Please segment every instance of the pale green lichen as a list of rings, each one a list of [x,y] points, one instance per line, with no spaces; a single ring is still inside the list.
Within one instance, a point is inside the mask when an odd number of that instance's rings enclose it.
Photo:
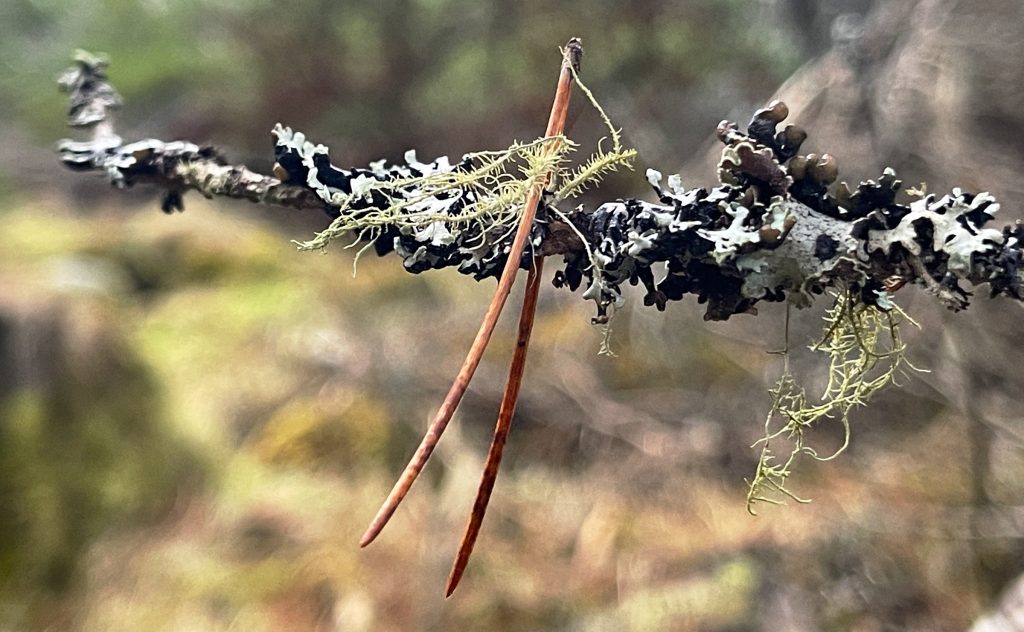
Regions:
[[[488,228],[516,225],[528,191],[551,171],[561,169],[577,145],[563,136],[553,136],[526,143],[516,142],[504,150],[475,152],[466,156],[472,166],[469,170],[437,170],[425,175],[372,181],[364,184],[358,191],[346,196],[335,193],[330,202],[337,207],[340,214],[327,229],[317,234],[314,239],[300,244],[301,250],[322,249],[337,238],[354,233],[360,236],[358,241],[371,241],[389,227],[404,231],[421,231],[440,221],[449,232],[456,233],[475,223],[485,223]],[[457,190],[475,195],[475,200],[467,204],[457,213],[449,213],[436,204],[438,194],[447,194]],[[389,203],[385,206],[352,211],[352,203],[375,192],[381,194]]]
[[[578,86],[598,113],[609,132],[611,147],[606,151],[603,138],[588,158],[573,169],[570,157],[578,148],[578,144],[562,135],[539,138],[530,142],[516,142],[504,150],[474,152],[463,157],[468,168],[419,169],[424,175],[379,180],[368,177],[348,194],[333,188],[326,199],[340,214],[327,229],[299,245],[302,250],[323,249],[334,240],[347,235],[356,235],[349,247],[370,244],[388,228],[394,228],[405,234],[413,234],[455,240],[471,228],[478,243],[466,244],[471,248],[492,245],[510,237],[522,217],[525,202],[531,189],[540,184],[553,193],[548,202],[553,205],[576,196],[614,170],[631,167],[637,151],[622,147],[620,130],[616,129],[589,89],[575,77]],[[386,204],[355,210],[353,203],[371,199],[374,193],[384,197]],[[449,212],[445,203],[453,193],[469,201],[456,212]]]
[[[900,325],[905,322],[917,325],[894,303],[889,311],[864,303],[846,291],[837,294],[833,305],[825,315],[825,332],[821,341],[810,349],[829,355],[828,382],[818,402],[810,401],[804,388],[789,370],[788,356],[784,354],[785,367],[782,375],[770,391],[772,404],[765,422],[765,435],[753,445],[762,449],[753,479],[748,480],[747,509],[754,516],[756,503],[780,504],[787,498],[803,503],[808,501],[798,496],[786,486],[795,464],[802,455],[820,461],[829,461],[840,455],[848,445],[850,437],[850,412],[856,407],[865,405],[874,394],[896,382],[896,378],[906,369],[917,370],[906,358],[906,348],[900,333]],[[822,422],[838,422],[843,430],[843,443],[830,454],[823,456],[810,444],[807,432]],[[787,444],[785,450],[776,449],[779,442]]]
[[[599,140],[592,155],[581,165],[571,172],[559,174],[560,185],[554,195],[553,203],[576,197],[589,187],[598,184],[604,176],[622,167],[631,169],[637,153],[635,149],[622,147],[621,129],[616,128],[592,92],[579,78],[574,68],[573,75],[577,86],[584,94],[601,119],[607,131],[612,145],[610,151],[604,151],[603,146],[605,138]]]
[[[696,232],[703,238],[711,242],[714,248],[712,255],[716,263],[721,264],[734,258],[743,248],[756,246],[761,240],[758,231],[749,227],[747,221],[751,210],[739,202],[729,202],[723,201],[718,204],[720,209],[725,216],[732,218],[729,226],[721,229],[700,229]]]

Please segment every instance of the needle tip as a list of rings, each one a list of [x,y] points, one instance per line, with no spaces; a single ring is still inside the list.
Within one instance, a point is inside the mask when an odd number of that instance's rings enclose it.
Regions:
[[[360,548],[363,548],[373,542],[377,535],[377,533],[371,528],[366,531],[360,539],[359,544]]]
[[[458,579],[450,578],[446,587],[445,598],[447,599],[451,597],[458,585]]]
[[[445,592],[445,599],[449,598],[454,593],[460,582],[464,574],[472,548],[472,542],[467,550],[464,541],[460,546],[460,550],[448,577]]]
[[[579,73],[583,54],[582,41],[577,37],[573,37],[568,42],[565,49],[566,53],[566,58],[572,66],[575,72]]]

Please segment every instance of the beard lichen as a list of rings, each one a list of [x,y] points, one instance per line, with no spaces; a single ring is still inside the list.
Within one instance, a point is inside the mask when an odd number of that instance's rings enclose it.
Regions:
[[[331,224],[311,240],[297,243],[302,250],[321,250],[340,237],[351,240],[347,247],[359,247],[359,254],[374,246],[379,253],[393,250],[403,257],[407,269],[414,272],[454,264],[478,278],[497,275],[502,266],[514,233],[522,217],[529,191],[540,183],[546,188],[541,206],[557,212],[556,204],[577,196],[619,167],[631,169],[637,150],[623,147],[620,134],[594,96],[574,73],[576,84],[589,100],[608,131],[585,160],[574,167],[572,157],[580,145],[563,135],[554,135],[527,142],[515,142],[504,150],[471,152],[453,165],[445,155],[429,163],[418,162],[414,151],[406,152],[404,164],[387,165],[384,161],[373,162],[368,169],[340,169],[330,164],[327,147],[308,142],[303,134],[278,125],[274,131],[277,138],[276,152],[283,180],[300,182],[315,190],[335,216]],[[539,213],[530,241],[534,248],[543,240],[547,213]]]
[[[360,235],[360,241],[371,240],[389,228],[420,233],[437,245],[441,245],[469,225],[478,225],[487,230],[514,230],[526,194],[532,186],[549,172],[563,167],[569,153],[575,150],[576,144],[563,136],[553,136],[524,143],[516,142],[504,150],[475,152],[464,155],[460,163],[452,166],[444,156],[430,163],[418,163],[415,152],[407,152],[405,159],[408,167],[397,165],[385,168],[380,162],[370,166],[375,175],[386,177],[381,179],[368,177],[361,183],[352,182],[352,191],[328,190],[321,194],[327,202],[338,209],[339,216],[313,239],[299,244],[303,250],[322,249],[337,238],[353,234]]]
[[[803,456],[819,461],[831,461],[846,450],[850,437],[850,413],[856,407],[866,405],[872,396],[890,385],[898,385],[897,378],[907,370],[920,371],[908,361],[900,328],[904,323],[917,324],[890,300],[882,307],[864,303],[852,292],[844,290],[834,294],[834,302],[824,316],[825,330],[821,340],[809,349],[828,356],[829,367],[827,383],[818,401],[812,401],[790,370],[788,353],[783,352],[783,374],[769,391],[772,404],[764,423],[764,436],[753,445],[761,449],[754,477],[748,480],[747,509],[754,516],[756,503],[782,504],[787,498],[802,503],[810,502],[792,491],[787,485],[795,463]],[[807,432],[818,424],[828,421],[837,422],[842,426],[843,438],[841,446],[824,456],[810,443]],[[783,449],[777,449],[779,442],[787,446]]]

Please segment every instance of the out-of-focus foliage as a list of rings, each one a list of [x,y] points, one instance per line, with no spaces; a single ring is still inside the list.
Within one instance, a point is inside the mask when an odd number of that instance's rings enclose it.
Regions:
[[[586,79],[611,106],[613,118],[624,113],[653,127],[673,127],[680,143],[693,146],[717,121],[723,99],[744,113],[790,73],[800,59],[795,34],[769,19],[768,5],[738,1],[703,0],[688,3],[602,0],[584,6],[536,1],[386,0],[379,2],[304,1],[282,7],[279,2],[186,0],[181,2],[88,0],[74,3],[16,0],[4,4],[4,37],[0,39],[0,87],[18,119],[30,125],[39,139],[61,135],[61,102],[52,98],[52,77],[75,47],[108,53],[115,61],[114,80],[129,104],[122,130],[229,145],[269,159],[269,131],[278,120],[322,138],[336,148],[338,163],[363,164],[384,155],[396,157],[412,146],[426,156],[508,146],[509,140],[535,138],[546,117],[546,103],[553,85],[552,58],[570,35],[581,36],[588,51],[584,61]],[[676,139],[654,139],[667,154],[650,158],[677,158]],[[600,133],[600,122],[585,117],[580,131]],[[701,118],[699,127],[679,125],[696,114]]]
[[[288,239],[306,239],[324,218],[186,198],[186,213],[166,218],[148,193],[124,196],[55,166],[51,142],[67,133],[53,80],[77,47],[110,53],[112,78],[127,100],[120,133],[215,142],[256,168],[269,168],[270,130],[277,120],[305,130],[337,148],[339,163],[361,164],[415,147],[428,156],[495,147],[538,136],[546,116],[561,42],[576,34],[585,42],[584,76],[645,160],[668,172],[694,155],[719,118],[738,117],[764,102],[799,63],[828,45],[834,16],[867,8],[867,1],[805,0],[563,3],[449,0],[346,2],[15,0],[0,3],[0,410],[0,626],[16,629],[359,630],[963,630],[1021,567],[1022,452],[1019,425],[1019,329],[1001,305],[978,300],[969,315],[944,321],[931,300],[899,297],[924,332],[907,332],[908,358],[933,370],[853,415],[852,448],[834,463],[802,468],[791,485],[814,503],[746,515],[743,478],[754,470],[768,388],[783,369],[774,351],[784,344],[781,309],[723,324],[703,324],[693,304],[663,314],[630,308],[618,314],[612,344],[619,358],[596,358],[601,334],[587,327],[588,305],[545,293],[511,442],[476,554],[456,598],[441,600],[443,580],[474,492],[513,342],[512,325],[504,320],[465,401],[429,468],[377,544],[360,552],[355,543],[416,441],[467,349],[492,286],[440,273],[413,277],[386,260],[364,259],[354,280],[348,256],[298,253]],[[807,99],[793,114],[840,163],[866,146],[865,122],[837,104],[885,105],[889,91],[872,89],[866,104],[849,97],[868,82],[834,51],[797,80]],[[790,340],[795,370],[810,374],[799,346],[821,327],[815,314],[796,313]],[[1020,111],[988,83],[985,128]],[[972,42],[963,6],[935,41]],[[880,143],[909,126],[876,109]],[[635,177],[608,182],[603,197],[647,186]],[[601,123],[584,112],[572,134],[599,136]],[[958,48],[933,66],[977,58]],[[880,57],[899,52],[891,42],[869,49]],[[983,24],[997,24],[995,2],[986,4]],[[1014,183],[1004,178],[985,185],[996,195]],[[916,31],[900,45],[933,41]]]
[[[123,335],[116,316],[118,310],[103,300],[63,301],[60,293],[32,292],[30,296],[6,296],[0,299],[0,352],[8,361],[0,381],[0,416],[5,422],[0,430],[0,492],[6,508],[0,519],[0,568],[5,590],[15,594],[33,594],[39,586],[58,592],[68,589],[74,577],[79,557],[92,541],[114,525],[162,510],[173,502],[176,485],[185,482],[189,470],[198,478],[197,459],[168,422],[161,389]],[[70,256],[54,264],[70,270],[97,263],[84,254],[80,260]],[[12,264],[9,257],[0,256],[4,266]]]
[[[347,259],[297,254],[273,228],[195,202],[179,222],[155,212],[38,215],[35,205],[8,209],[3,241],[4,286],[23,296],[51,296],[84,323],[81,312],[98,309],[97,322],[116,325],[124,345],[107,349],[159,388],[159,395],[136,390],[124,373],[94,363],[70,419],[81,432],[109,433],[97,444],[68,432],[35,435],[35,455],[53,445],[91,457],[124,451],[121,459],[48,461],[18,449],[23,461],[8,463],[9,498],[33,511],[57,514],[40,525],[74,525],[59,512],[82,507],[95,525],[76,542],[89,553],[65,557],[59,575],[71,589],[28,581],[36,592],[4,592],[19,627],[77,627],[84,630],[147,629],[391,629],[775,629],[777,621],[809,621],[822,629],[850,629],[857,621],[966,622],[970,612],[945,612],[940,604],[949,593],[975,604],[973,578],[956,570],[969,551],[966,514],[937,508],[968,493],[968,474],[928,455],[967,460],[969,446],[949,431],[954,421],[914,392],[883,398],[888,411],[916,410],[913,426],[886,433],[884,446],[858,434],[853,460],[801,470],[799,489],[816,500],[811,506],[776,510],[755,521],[745,513],[743,476],[752,470],[757,453],[748,449],[768,400],[764,379],[780,367],[750,335],[745,342],[700,327],[671,329],[654,313],[626,312],[617,325],[615,360],[595,357],[600,334],[580,325],[587,307],[551,296],[545,300],[509,456],[477,556],[456,599],[443,602],[439,590],[476,483],[512,340],[511,322],[504,324],[455,423],[426,474],[377,545],[361,552],[354,544],[467,346],[488,296],[480,287],[434,275],[411,277],[386,260],[367,260],[354,280]],[[114,514],[101,505],[113,485],[150,492],[143,522],[121,494]],[[34,529],[4,535],[13,550],[55,555]],[[931,522],[920,512],[934,504],[945,528],[910,547],[905,532]],[[40,470],[60,478],[64,501],[50,506],[34,496],[47,479]],[[4,421],[16,429],[36,418],[17,411]],[[183,472],[199,461],[209,473],[205,481]],[[20,573],[48,568],[21,558]],[[904,481],[905,457],[921,464]]]

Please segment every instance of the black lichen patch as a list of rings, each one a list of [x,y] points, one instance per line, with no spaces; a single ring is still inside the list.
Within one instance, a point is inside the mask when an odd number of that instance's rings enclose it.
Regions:
[[[790,300],[801,307],[829,287],[843,286],[867,304],[887,308],[887,290],[913,280],[933,291],[953,310],[965,307],[970,294],[961,284],[989,283],[993,295],[1005,294],[1021,300],[1024,227],[1018,224],[1001,232],[985,227],[999,207],[988,194],[970,195],[957,190],[944,197],[898,202],[901,184],[893,170],[887,168],[880,178],[859,183],[852,191],[846,182],[831,190],[838,177],[837,161],[830,154],[797,155],[807,133],[793,125],[777,131],[789,110],[779,101],[756,112],[744,135],[733,122],[722,121],[717,136],[726,146],[719,167],[720,185],[712,189],[684,190],[676,175],[662,187],[662,174],[650,169],[648,176],[661,204],[630,200],[607,203],[590,212],[581,211],[572,219],[590,246],[591,256],[567,255],[555,282],[573,289],[588,281],[584,297],[596,301],[599,321],[606,319],[610,307],[621,302],[623,282],[645,286],[644,304],[663,310],[668,303],[692,294],[708,305],[706,319],[725,319],[737,313],[753,313],[756,302]],[[651,266],[665,262],[665,272],[655,275]],[[893,278],[904,280],[895,286],[887,282]]]
[[[1000,207],[988,193],[972,194],[956,189],[941,198],[932,195],[923,196],[906,206],[895,205],[876,210],[857,222],[852,232],[864,241],[864,251],[875,268],[889,269],[895,274],[912,279],[935,294],[953,310],[965,309],[971,294],[962,284],[979,285],[987,282],[991,284],[993,293],[1004,293],[1018,298],[1020,292],[1020,270],[1016,263],[1021,257],[1021,245],[1017,235],[1018,229],[1008,228],[1001,231],[986,226]]]
[[[991,297],[1005,295],[1018,300],[1024,300],[1024,287],[1022,287],[1022,277],[1024,277],[1024,254],[1021,250],[1024,239],[1024,225],[1018,220],[1015,225],[1004,228],[1004,236],[1003,247],[993,252],[979,255],[976,262],[981,269],[983,275],[987,272],[991,290]]]
[[[830,288],[841,288],[885,310],[889,293],[910,282],[926,287],[954,310],[967,306],[969,287],[989,283],[991,294],[1024,300],[1024,228],[1020,223],[1000,230],[988,227],[998,208],[992,195],[960,192],[900,199],[901,183],[892,170],[852,187],[838,181],[838,163],[831,154],[798,154],[808,134],[796,125],[782,125],[789,112],[778,100],[757,111],[743,133],[735,123],[723,121],[716,132],[724,145],[715,188],[684,189],[678,177],[647,171],[658,202],[626,199],[564,213],[553,206],[565,196],[544,195],[519,267],[528,268],[533,256],[563,255],[563,264],[554,277],[555,286],[584,290],[583,297],[596,303],[596,322],[605,322],[623,299],[623,284],[643,286],[643,304],[660,309],[691,294],[706,306],[708,319],[725,319],[740,313],[753,313],[758,301],[784,301],[803,307]],[[410,273],[452,267],[479,280],[499,275],[505,264],[530,178],[519,178],[508,171],[563,174],[560,166],[543,162],[552,141],[568,147],[568,139],[541,139],[500,152],[469,154],[452,164],[445,156],[424,164],[411,151],[397,164],[373,163],[367,168],[339,168],[332,163],[326,147],[308,142],[303,134],[277,126],[273,178],[228,165],[215,149],[182,141],[168,143],[151,139],[125,144],[113,132],[110,116],[121,100],[106,78],[104,60],[82,53],[60,83],[70,94],[69,124],[93,131],[89,141],[63,141],[58,148],[67,168],[104,172],[118,188],[151,181],[165,188],[161,207],[166,213],[182,209],[182,193],[187,190],[305,208],[322,208],[335,222],[304,247],[315,248],[345,234],[382,256],[397,253]]]
[[[306,183],[337,216],[343,208],[345,220],[355,225],[366,224],[368,235],[357,235],[366,239],[378,255],[394,253],[401,257],[406,270],[413,273],[452,267],[479,280],[499,276],[506,262],[512,235],[509,227],[485,216],[469,221],[462,219],[470,207],[480,200],[478,190],[470,186],[458,186],[457,176],[468,172],[474,167],[470,155],[453,164],[445,156],[426,163],[419,162],[414,151],[407,152],[403,163],[388,164],[384,161],[373,162],[368,169],[338,167],[331,163],[327,147],[310,143],[301,132],[278,126],[275,130],[275,173],[287,183]],[[543,242],[548,232],[548,222],[542,205],[520,265],[523,270],[529,268],[536,247]],[[423,185],[423,177],[451,175],[452,185],[429,189]],[[396,213],[394,224],[377,221],[383,210],[398,205],[403,205],[402,217]]]
[[[830,236],[822,233],[815,241],[814,248],[814,256],[821,260],[827,260],[833,258],[838,252],[840,242]]]

